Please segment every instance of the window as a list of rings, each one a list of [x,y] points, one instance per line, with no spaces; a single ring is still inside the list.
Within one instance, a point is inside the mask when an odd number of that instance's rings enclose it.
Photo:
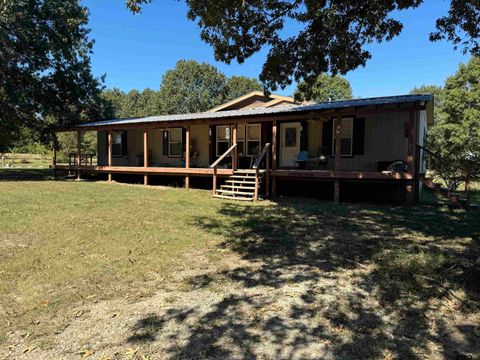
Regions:
[[[112,156],[116,157],[120,157],[124,155],[123,151],[124,147],[123,143],[124,139],[124,137],[123,132],[119,131],[114,131],[116,132],[112,132]]]
[[[178,157],[182,156],[182,128],[173,128],[169,130],[168,149],[169,153],[167,154],[171,157]]]
[[[340,136],[341,140],[340,147],[340,152],[341,156],[352,156],[353,140],[353,118],[342,118],[342,127]],[[335,118],[333,125],[333,133],[332,150],[332,154],[335,155],[336,141],[335,136],[336,120]]]
[[[286,127],[285,130],[285,147],[296,147],[297,145],[297,128],[295,127]]]
[[[256,150],[260,147],[261,133],[261,125],[259,124],[248,124],[250,125],[246,125],[246,154],[247,156],[251,156],[255,155]]]
[[[222,155],[229,149],[230,145],[230,127],[228,126],[217,126],[216,131],[216,153],[217,157]]]

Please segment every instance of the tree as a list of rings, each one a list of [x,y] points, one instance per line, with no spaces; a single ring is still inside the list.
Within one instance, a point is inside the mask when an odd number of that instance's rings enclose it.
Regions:
[[[179,60],[173,70],[169,70],[163,75],[159,96],[162,111],[167,114],[202,112],[214,107],[222,103],[225,91],[226,79],[225,75],[213,66],[206,63],[198,63],[193,60]]]
[[[352,89],[348,80],[343,77],[337,75],[335,76],[331,76],[327,74],[320,74],[314,84],[310,86],[304,82],[300,82],[297,86],[294,96],[296,100],[303,101],[307,101],[311,100],[319,102],[337,101],[340,100],[352,99]]]
[[[226,81],[224,100],[225,102],[242,96],[250,92],[255,91],[260,91],[264,90],[256,78],[250,78],[243,76],[232,76]]]
[[[444,99],[444,92],[442,86],[434,85],[423,85],[413,88],[410,92],[410,94],[423,94],[430,93],[434,95],[434,116],[435,122],[440,121],[443,113]]]
[[[80,5],[78,0],[7,0],[0,3],[0,104],[0,147],[12,142],[19,133],[20,127],[24,126],[41,131],[48,125],[66,125],[94,117],[99,118],[105,109],[99,97],[102,79],[97,79],[92,75],[89,55],[92,50],[93,43],[88,37],[89,30],[85,27],[88,21],[88,10]],[[53,124],[46,119],[52,119]]]
[[[380,0],[364,1],[342,0],[321,1],[301,0],[218,0],[214,1],[198,0],[184,0],[189,8],[187,17],[198,24],[201,30],[201,38],[213,47],[215,59],[227,63],[235,60],[241,63],[266,46],[269,50],[260,77],[264,87],[273,91],[290,84],[294,78],[297,81],[304,80],[308,85],[312,85],[321,73],[344,74],[363,65],[372,57],[366,46],[373,42],[389,41],[401,33],[403,25],[395,16],[399,10],[416,9],[422,4],[424,0]],[[448,14],[438,19],[430,37],[430,41],[448,40],[453,42],[455,48],[460,47],[463,52],[480,53],[480,4],[478,0],[451,0]],[[282,37],[285,24],[288,20],[301,25],[302,29],[288,37]],[[152,0],[126,0],[127,6],[135,13],[141,12],[141,5]]]

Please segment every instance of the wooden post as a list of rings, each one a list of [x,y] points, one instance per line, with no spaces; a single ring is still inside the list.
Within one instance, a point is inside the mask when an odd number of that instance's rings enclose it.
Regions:
[[[335,172],[336,172],[340,171],[341,159],[341,139],[342,123],[342,119],[339,115],[336,119],[335,124],[335,159],[334,168]]]
[[[258,199],[258,194],[259,176],[259,170],[257,167],[255,170],[255,183],[254,196],[254,200],[257,201]]]
[[[271,149],[272,159],[272,170],[276,170],[277,168],[277,120],[273,121],[272,130],[272,145]]]
[[[342,122],[342,118],[338,115],[335,122],[335,156],[334,171],[338,173],[341,169],[341,140]],[[338,179],[334,179],[334,202],[337,203],[340,201],[340,183]]]
[[[232,152],[232,169],[233,171],[237,170],[237,163],[238,159],[237,156],[238,152],[237,151],[237,147],[235,147]],[[235,123],[232,127],[232,145],[238,144],[237,143],[237,127],[239,126]]]
[[[213,195],[217,194],[216,193],[217,183],[217,169],[215,166],[213,169]]]
[[[108,155],[107,153],[108,159],[108,167],[111,167],[112,165],[112,132],[110,131],[108,131],[107,142],[108,140]],[[112,181],[112,173],[110,172],[108,172],[108,181]]]
[[[57,176],[56,168],[57,160],[57,147],[58,147],[56,134],[54,132],[53,136],[52,145],[52,163],[54,178],[58,177]]]
[[[144,131],[144,168],[148,168],[149,163],[148,150],[148,132],[146,128]],[[148,173],[144,173],[144,184],[145,186],[148,185]]]
[[[190,167],[190,125],[187,125],[186,128],[186,142],[185,161],[185,166],[188,170]],[[187,175],[185,177],[185,188],[188,190],[190,187],[190,177],[191,176]]]
[[[415,113],[412,109],[410,112],[409,110],[408,129],[408,135],[407,156],[407,160],[408,172],[412,177],[412,179],[415,179],[414,158],[414,145],[415,137],[414,135],[415,125],[414,121]],[[406,180],[406,202],[411,205],[414,201],[414,180]]]
[[[77,131],[77,172],[77,180],[80,180],[81,178],[80,168],[81,164],[81,141],[82,133],[81,131]]]
[[[277,168],[277,121],[275,120],[272,125],[272,143],[271,150],[272,162],[271,166],[272,170],[276,170]],[[271,192],[272,196],[276,196],[276,178],[272,176],[272,182],[271,180],[272,185]]]
[[[339,203],[340,201],[340,182],[337,178],[335,181],[334,179],[334,201],[335,203]]]
[[[270,156],[269,152],[267,149],[266,158],[266,176],[265,174],[266,182],[266,197],[268,198],[270,195]]]

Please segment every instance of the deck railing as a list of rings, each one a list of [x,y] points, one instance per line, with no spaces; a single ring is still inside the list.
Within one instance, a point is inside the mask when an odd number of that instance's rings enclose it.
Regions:
[[[237,144],[234,144],[211,165],[210,166],[213,170],[213,194],[217,193],[216,192],[217,186],[217,172],[218,166],[224,158],[228,156],[237,146]],[[231,160],[236,162],[236,159]]]
[[[263,148],[258,157],[255,163],[252,168],[255,170],[255,181],[254,200],[258,200],[258,192],[260,172],[259,168],[261,163],[267,152],[270,148],[270,143],[266,143]],[[266,171],[265,175],[266,187],[266,195],[268,198],[269,194],[270,184],[269,185],[270,179],[270,156],[267,155],[266,158],[266,167],[265,165]]]

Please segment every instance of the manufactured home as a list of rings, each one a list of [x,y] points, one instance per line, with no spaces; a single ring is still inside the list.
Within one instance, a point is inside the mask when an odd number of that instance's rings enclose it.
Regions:
[[[75,131],[78,135],[78,149],[67,164],[57,163],[54,149],[53,170],[67,170],[81,176],[88,173],[105,173],[109,181],[117,174],[134,174],[142,176],[145,186],[155,176],[175,176],[184,178],[184,187],[189,188],[193,177],[205,177],[211,180],[213,195],[217,197],[250,200],[278,195],[279,191],[288,193],[289,187],[305,186],[313,197],[317,191],[338,202],[360,193],[363,199],[383,199],[407,203],[419,201],[420,181],[425,171],[423,150],[428,127],[433,124],[433,94],[391,96],[319,103],[299,103],[290,97],[252,92],[203,113],[168,115],[90,122],[57,131]],[[97,131],[98,145],[95,164],[90,154],[82,154],[80,142],[83,131]]]

